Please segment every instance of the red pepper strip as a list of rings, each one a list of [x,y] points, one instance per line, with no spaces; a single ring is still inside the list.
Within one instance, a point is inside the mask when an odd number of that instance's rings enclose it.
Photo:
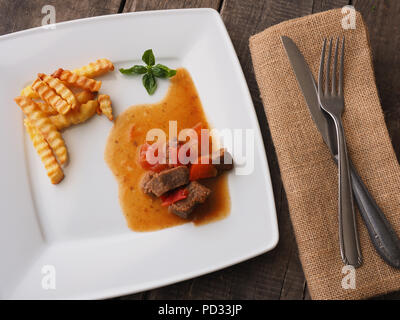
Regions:
[[[162,206],[168,206],[180,200],[187,198],[188,194],[188,190],[186,189],[179,189],[166,193],[168,194],[163,195],[160,197],[162,201]]]
[[[192,164],[190,168],[190,175],[189,177],[190,181],[193,181],[206,178],[215,177],[217,174],[217,170],[215,166],[213,164],[209,163],[204,164],[198,163],[196,164]],[[199,161],[200,163],[200,158]]]

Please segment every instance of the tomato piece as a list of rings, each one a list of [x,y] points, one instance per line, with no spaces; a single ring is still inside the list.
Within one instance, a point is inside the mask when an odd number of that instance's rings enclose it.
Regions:
[[[142,167],[142,168],[146,170],[150,170],[155,172],[159,172],[167,168],[168,168],[168,164],[166,162],[165,164],[159,163],[152,164],[147,161],[147,153],[151,148],[158,148],[158,144],[153,144],[151,145],[147,143],[145,143],[140,147],[139,156],[139,163]],[[157,149],[153,151],[156,157],[157,155]]]
[[[152,171],[158,173],[168,168],[168,164],[159,164],[159,163],[154,165],[149,169]]]
[[[213,164],[209,163],[203,163],[205,164],[200,163],[200,159],[199,158],[199,163],[193,164],[191,165],[190,169],[190,173],[189,177],[190,181],[194,181],[196,180],[214,177],[217,175],[217,170],[215,166]]]
[[[148,152],[157,156],[158,149],[159,144],[157,142],[152,144],[144,143],[139,149],[139,162],[142,168],[146,170],[150,170],[155,172],[159,172],[169,167],[173,167],[184,166],[185,164],[181,163],[178,156],[181,148],[183,145],[179,143],[174,145],[168,144],[167,154],[177,156],[177,163],[173,164],[167,163],[158,163],[152,164],[147,160],[147,156]],[[197,155],[194,155],[194,158],[201,154],[202,139],[201,132],[203,128],[201,123],[197,123],[192,129],[196,132],[197,136],[197,140],[194,141],[195,145],[194,144],[195,149],[197,144]],[[211,150],[211,141],[210,136],[206,135],[207,142],[205,141],[202,143],[209,143],[209,150]],[[132,138],[136,129],[134,125],[131,128],[130,136],[132,140]],[[167,157],[167,162],[169,162],[176,157],[173,156],[171,157]],[[191,155],[189,148],[186,153],[186,157],[190,157]],[[213,173],[215,170],[210,169]],[[156,149],[152,150],[152,148],[158,148]],[[192,162],[192,160],[189,161]]]
[[[201,137],[201,135],[202,123],[200,122],[196,124],[192,129],[196,132],[198,139],[199,141]]]
[[[171,191],[166,194],[161,196],[162,204],[160,205],[164,206],[168,206],[180,200],[187,198],[188,194],[188,190],[184,188],[185,189],[179,189]]]
[[[142,168],[146,170],[150,170],[151,166],[151,164],[147,162],[146,155],[146,153],[150,146],[150,145],[146,143],[142,145],[139,150],[139,163],[142,167]]]

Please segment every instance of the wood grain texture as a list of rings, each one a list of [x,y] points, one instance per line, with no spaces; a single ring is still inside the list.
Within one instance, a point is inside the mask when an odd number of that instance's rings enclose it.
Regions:
[[[340,8],[349,4],[350,4],[350,1],[348,0],[314,0],[313,7],[313,13],[317,13],[320,12],[337,8]]]
[[[361,12],[368,27],[373,55],[373,60],[377,85],[380,96],[382,107],[385,114],[385,118],[395,151],[399,160],[400,158],[400,73],[398,72],[400,63],[400,1],[392,0],[379,1],[355,0],[353,3],[356,9]]]
[[[117,13],[120,6],[121,0],[98,0],[100,1],[90,0],[79,1],[69,0],[60,1],[58,0],[15,0],[17,1],[2,0],[0,3],[0,21],[2,21],[0,25],[0,35],[35,27],[41,26],[43,17],[46,15],[42,13],[42,7],[46,5],[54,5],[56,12],[56,22],[60,22],[82,18],[108,14]]]
[[[390,137],[398,159],[400,161],[400,74],[399,70],[400,60],[400,1],[396,0],[375,1],[361,0],[354,0],[353,4],[358,11],[360,11],[368,28],[373,57],[373,62],[377,85],[384,114]],[[395,292],[390,294],[375,298],[377,299],[388,300],[400,300],[400,292]]]
[[[176,9],[187,8],[212,8],[218,10],[223,0],[160,0],[127,0],[125,4],[123,12],[143,11],[148,10]]]

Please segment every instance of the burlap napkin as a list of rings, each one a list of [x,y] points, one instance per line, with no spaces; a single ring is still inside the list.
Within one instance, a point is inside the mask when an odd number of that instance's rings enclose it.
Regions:
[[[285,35],[293,39],[304,55],[315,77],[317,76],[323,38],[328,37],[346,36],[345,70],[345,111],[343,119],[350,155],[364,182],[391,223],[400,235],[400,170],[386,127],[376,87],[367,30],[360,14],[356,15],[356,29],[343,30],[341,22],[343,17],[341,10],[333,10],[284,22],[269,28],[250,38],[250,49],[256,76],[277,155],[281,173],[289,204],[290,214],[295,233],[301,260],[312,299],[360,299],[382,294],[400,289],[400,271],[387,266],[376,253],[369,239],[367,231],[358,213],[358,223],[364,263],[355,273],[355,289],[351,288],[351,279],[345,275],[340,255],[338,235],[337,192],[337,169],[311,117],[284,50],[280,36]]]

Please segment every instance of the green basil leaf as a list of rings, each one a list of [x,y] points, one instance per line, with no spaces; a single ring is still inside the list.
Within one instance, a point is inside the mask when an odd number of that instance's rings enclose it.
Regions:
[[[176,75],[177,71],[172,69],[170,69],[168,75],[169,78]]]
[[[153,67],[152,66],[152,71],[155,77],[162,78],[167,78],[168,76],[169,70],[166,70],[163,68],[158,67],[158,65]]]
[[[129,75],[134,74],[133,69],[133,67],[125,69],[124,68],[120,68],[119,71],[123,74]]]
[[[119,69],[120,72],[127,75],[143,74],[142,82],[147,91],[149,95],[153,94],[157,88],[156,78],[169,78],[176,75],[177,71],[169,68],[167,66],[160,64],[155,65],[155,58],[152,49],[148,49],[143,53],[142,60],[147,66],[138,65],[134,65],[133,67],[126,69],[123,68]]]
[[[152,95],[155,91],[157,87],[157,83],[155,78],[153,74],[151,73],[146,73],[145,75],[144,73],[142,80],[143,84],[147,91],[149,95]]]
[[[134,73],[139,74],[145,74],[147,72],[147,68],[145,66],[139,65],[134,65],[133,68]]]
[[[143,63],[144,61],[147,65],[152,66],[155,64],[155,58],[152,49],[149,49],[145,51],[142,57]]]
[[[134,65],[133,67],[126,69],[123,68],[119,69],[120,72],[127,75],[139,74],[143,74],[147,72],[147,68],[144,66],[138,65]]]
[[[168,72],[170,70],[167,66],[160,64],[156,64],[158,65],[154,66],[164,70]]]
[[[153,66],[153,71],[156,67],[158,72],[159,68],[161,70],[165,70],[161,72],[163,76],[159,76],[155,74],[155,76],[159,77],[160,78],[168,78],[174,76],[176,74],[176,70],[171,69],[166,66],[161,64],[157,64],[154,68]]]

